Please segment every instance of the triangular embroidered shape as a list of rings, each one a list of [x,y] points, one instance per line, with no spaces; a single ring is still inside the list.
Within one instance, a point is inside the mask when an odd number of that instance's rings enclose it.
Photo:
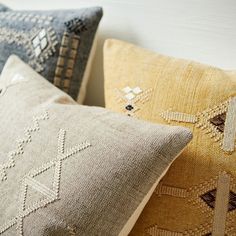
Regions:
[[[222,146],[222,142],[224,135],[224,124],[225,124],[227,109],[228,111],[229,100],[228,100],[224,102],[211,108],[207,109],[199,114],[198,117],[197,127],[198,127],[206,131],[215,141],[219,141]]]
[[[25,201],[23,205],[23,209],[21,210],[25,211],[24,210],[29,208],[31,207],[37,202],[44,200],[46,197],[45,195],[35,189],[30,186],[27,186],[27,191],[25,197]]]
[[[219,132],[223,133],[224,131],[226,116],[226,111],[225,113],[218,115],[210,119],[210,123],[214,125],[215,125],[215,126]]]
[[[212,138],[217,142],[219,142],[221,149],[230,154],[234,152],[236,144],[236,97],[233,97],[211,108],[209,108],[204,111],[197,114],[192,114],[184,113],[176,111],[172,111],[172,109],[167,110],[160,113],[160,116],[169,123],[173,121],[189,123],[196,124],[196,128],[197,127],[205,131],[205,133],[209,134],[211,138]]]
[[[43,171],[38,175],[35,176],[34,179],[47,187],[51,189],[53,188],[53,184],[55,172],[55,164],[53,165],[49,168]]]

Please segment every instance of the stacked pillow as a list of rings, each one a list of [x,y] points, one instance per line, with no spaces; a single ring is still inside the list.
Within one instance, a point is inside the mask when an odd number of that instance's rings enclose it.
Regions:
[[[108,111],[104,108],[88,107],[79,105],[69,96],[52,85],[17,57],[12,55],[8,60],[3,70],[0,81],[0,101],[1,113],[0,120],[1,142],[0,159],[0,235],[21,235],[25,236],[56,235],[60,236],[71,235],[127,235],[148,199],[151,195],[160,179],[165,173],[176,157],[191,139],[191,132],[186,128],[152,124]]]
[[[236,189],[234,181],[233,162],[231,157],[235,157],[236,113],[235,85],[236,74],[188,61],[180,60],[154,54],[126,43],[115,40],[108,40],[105,46],[106,107],[125,114],[114,113],[103,108],[89,107],[78,105],[75,101],[80,102],[84,99],[96,31],[102,15],[102,9],[98,7],[77,10],[55,11],[14,11],[0,4],[0,104],[1,108],[0,125],[1,136],[0,165],[0,235],[49,235],[68,236],[75,235],[86,236],[105,235],[109,236],[142,235],[228,235],[236,233],[233,223],[236,206]],[[176,126],[150,123],[128,116],[134,116],[154,122],[171,124]],[[207,135],[202,135],[202,130],[207,132],[210,137],[218,143],[213,145]],[[195,135],[192,143],[185,149],[192,137],[190,127]],[[133,228],[142,211],[141,217]],[[228,79],[226,84],[222,79]],[[162,179],[169,169],[168,174]]]
[[[130,44],[116,40],[107,40],[104,50],[105,92],[106,108],[150,121],[164,124],[181,125],[190,128],[193,132],[193,139],[191,143],[173,164],[167,174],[159,184],[130,235],[136,236],[147,235],[151,236],[164,235],[172,236],[193,235],[236,235],[235,221],[236,217],[236,174],[235,170],[236,150],[236,72],[223,70],[187,60],[178,59],[153,53]]]
[[[95,35],[98,25],[102,16],[102,10],[99,6],[85,9],[74,10],[42,11],[17,11],[9,10],[4,6],[0,5],[0,74],[8,57],[12,54],[16,54],[49,81],[79,101],[83,103],[88,78],[91,59],[89,61],[89,54],[92,58],[92,48]]]

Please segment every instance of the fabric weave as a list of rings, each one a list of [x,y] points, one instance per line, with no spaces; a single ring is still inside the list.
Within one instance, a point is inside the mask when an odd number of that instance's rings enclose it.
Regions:
[[[2,73],[0,83],[0,103],[1,111],[0,120],[1,142],[0,162],[0,235],[28,236],[53,235],[61,236],[72,235],[86,236],[105,235],[109,236],[118,235],[128,220],[156,181],[166,170],[178,154],[191,139],[191,133],[187,128],[157,125],[144,122],[111,112],[103,108],[89,107],[79,105],[70,97],[49,83],[16,57],[12,56],[8,61]]]

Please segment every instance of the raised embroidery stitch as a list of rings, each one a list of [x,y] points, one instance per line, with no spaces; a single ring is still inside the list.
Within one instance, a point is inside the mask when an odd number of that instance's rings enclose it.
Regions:
[[[58,43],[55,31],[50,27],[37,30],[33,29],[32,31],[28,32],[18,31],[4,27],[0,27],[0,42],[6,41],[9,44],[13,44],[13,43],[19,46],[25,50],[28,56],[28,63],[38,72],[40,72],[44,70],[44,63],[42,63],[55,53],[56,49],[55,48]]]
[[[1,12],[0,16],[0,20],[3,21],[7,22],[5,23],[12,21],[16,21],[31,22],[36,24],[40,24],[49,25],[53,21],[53,17],[51,16],[42,15],[29,13],[15,12],[8,11],[6,12]]]
[[[49,116],[47,110],[40,115],[33,117],[32,125],[26,128],[24,132],[24,134],[22,138],[17,140],[16,143],[15,149],[9,152],[8,155],[8,159],[5,163],[1,164],[0,165],[0,177],[1,181],[3,181],[7,179],[7,175],[6,170],[14,167],[15,165],[15,158],[17,158],[24,153],[24,150],[27,145],[28,144],[32,142],[32,133],[36,132],[40,130],[40,121],[44,121],[49,119]]]
[[[219,142],[221,149],[227,153],[231,154],[235,150],[236,132],[236,96],[225,101],[220,104],[213,107],[205,110],[195,115],[178,112],[170,110],[165,111],[159,114],[161,117],[169,123],[172,121],[182,122],[195,124],[199,128],[205,131],[212,138],[217,142]]]
[[[118,102],[122,103],[124,112],[129,116],[133,116],[142,106],[144,104],[149,101],[152,91],[152,89],[149,89],[143,90],[139,87],[130,88],[129,85],[121,90],[116,89],[117,97]]]
[[[92,145],[86,141],[82,143],[71,148],[65,150],[65,139],[66,131],[61,129],[58,135],[58,145],[56,157],[50,161],[35,169],[30,171],[25,176],[22,181],[20,191],[20,202],[18,212],[16,216],[9,220],[4,224],[0,228],[0,234],[2,234],[7,230],[16,225],[16,235],[20,236],[24,236],[23,229],[24,218],[34,212],[41,208],[45,207],[50,204],[60,199],[60,187],[61,179],[62,165],[63,161],[74,155],[79,152],[86,149]],[[51,168],[54,168],[53,184],[51,189],[46,186],[35,179],[35,177],[45,172]],[[27,195],[28,190],[32,188],[43,195],[45,198],[40,198],[30,205],[26,205]]]
[[[201,211],[205,218],[206,223],[194,229],[189,229],[183,232],[183,235],[206,235],[209,233],[210,236],[213,231],[217,235],[232,235],[236,234],[236,228],[234,223],[233,225],[233,220],[236,216],[236,181],[233,176],[225,172],[221,172],[219,175],[204,182],[198,185],[185,189],[176,187],[166,186],[161,183],[154,192],[160,197],[163,195],[168,195],[174,197],[182,198],[186,198],[190,204],[197,207]],[[151,226],[146,230],[153,233],[150,235],[160,235],[154,232],[161,232],[158,226]]]

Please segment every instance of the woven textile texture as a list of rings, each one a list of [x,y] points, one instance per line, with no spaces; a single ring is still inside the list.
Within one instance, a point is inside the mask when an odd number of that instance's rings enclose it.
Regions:
[[[105,92],[106,107],[112,110],[125,113],[131,116],[158,123],[176,125],[182,125],[191,129],[193,133],[193,140],[172,166],[155,191],[130,235],[137,236],[153,236],[212,235],[216,236],[231,235],[236,235],[236,153],[235,149],[236,125],[236,72],[223,70],[187,60],[174,58],[153,53],[130,44],[116,40],[108,40],[104,46]]]
[[[0,74],[8,57],[12,54],[16,54],[24,61],[30,65],[34,69],[52,83],[75,99],[81,101],[85,91],[79,91],[85,89],[86,86],[81,86],[83,81],[88,60],[93,43],[94,37],[99,23],[102,16],[102,9],[99,7],[86,8],[88,9],[70,10],[44,11],[18,11],[8,10],[0,13]],[[5,8],[0,6],[0,10]]]
[[[118,234],[156,181],[166,170],[177,155],[191,139],[191,132],[185,128],[151,124],[137,120],[130,120],[129,117],[111,112],[103,108],[89,107],[79,105],[70,97],[52,85],[14,55],[8,61],[2,72],[0,83],[0,96],[1,118],[0,127],[1,133],[0,140],[1,144],[0,157],[0,235],[9,236],[55,235],[59,236],[74,235],[85,236],[102,235],[113,236]]]

